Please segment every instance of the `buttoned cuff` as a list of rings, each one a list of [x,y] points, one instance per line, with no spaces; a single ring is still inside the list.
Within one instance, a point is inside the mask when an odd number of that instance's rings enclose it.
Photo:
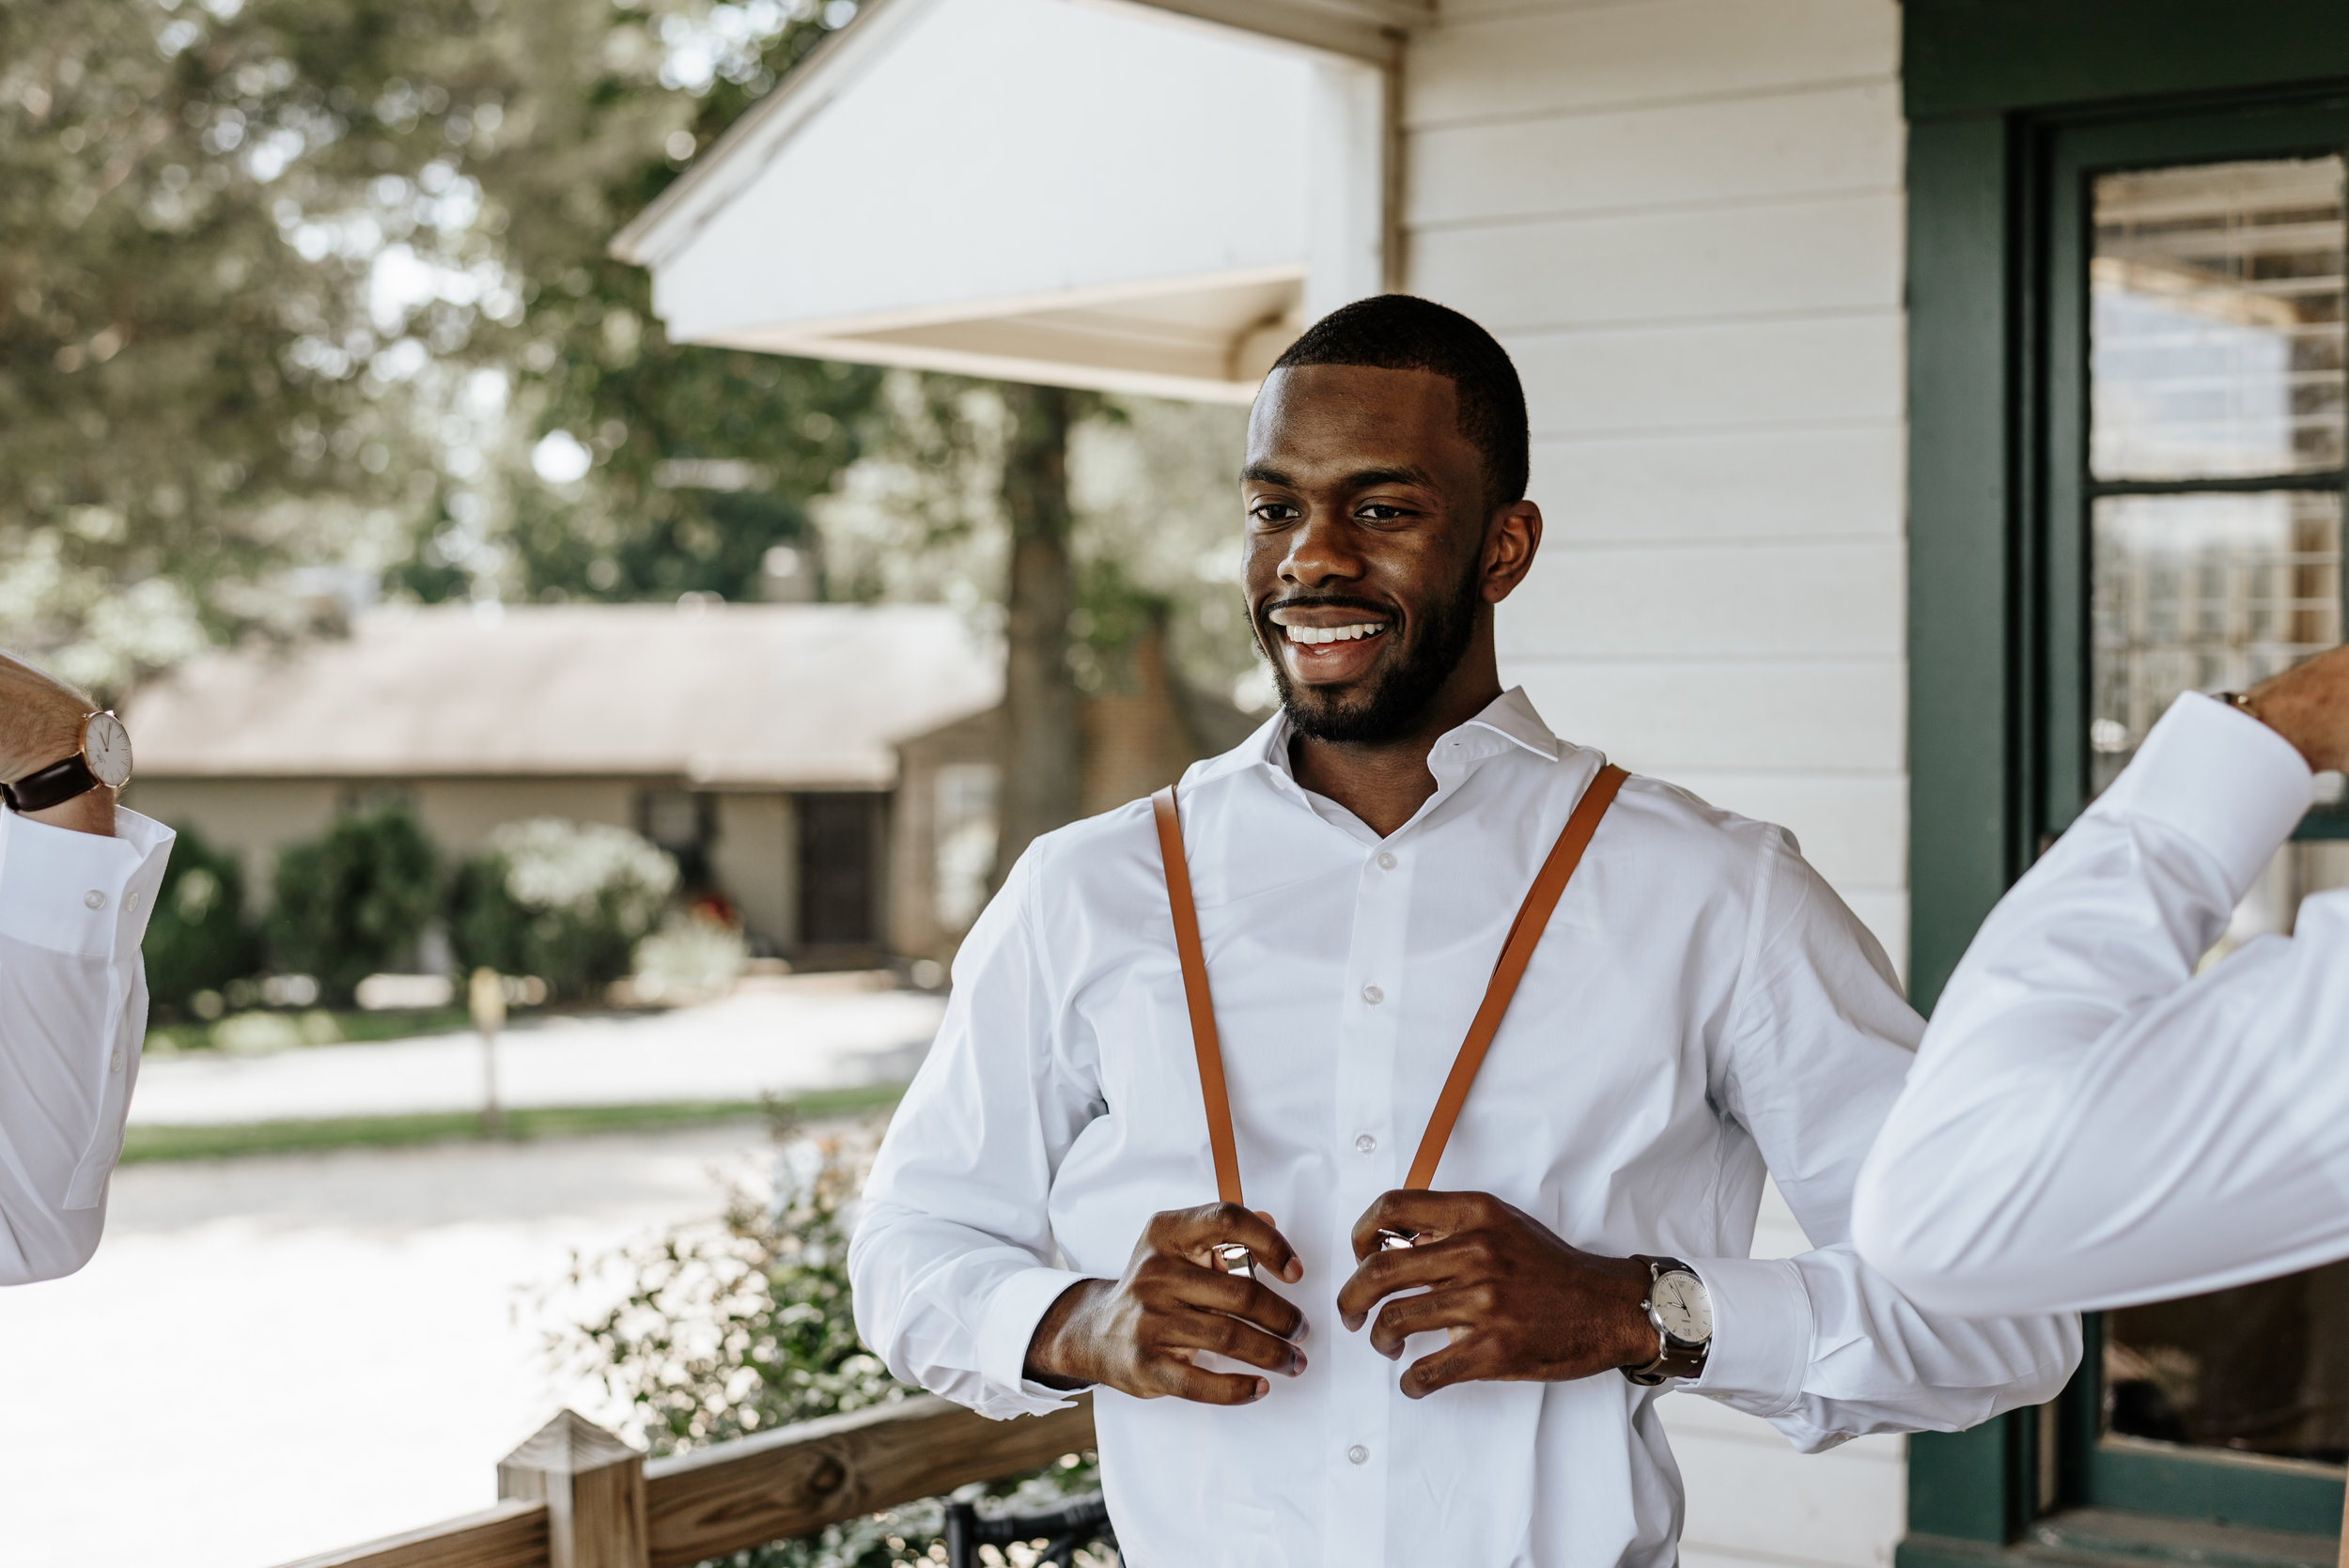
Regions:
[[[117,807],[114,837],[88,833],[37,821],[0,807],[0,933],[42,950],[102,960],[120,960],[137,953],[175,835],[169,829],[139,814]]]
[[[2230,705],[2193,691],[2180,696],[2155,727],[2121,776],[2090,809],[2092,813],[2160,821],[2216,858],[2236,897],[2244,893],[2305,815],[2312,800],[2313,775],[2297,750],[2277,731]]]
[[[1794,1260],[1746,1258],[1689,1262],[1706,1289],[1713,1318],[1713,1339],[1703,1375],[1681,1386],[1697,1392],[1736,1399],[1740,1407],[1765,1417],[1794,1407],[1800,1394],[1803,1376],[1811,1361],[1814,1328],[1811,1301]]]
[[[1024,1396],[1023,1410],[1029,1414],[1060,1407],[1069,1403],[1072,1391],[1055,1389],[1025,1378],[1024,1369],[1036,1327],[1049,1309],[1067,1290],[1090,1277],[1056,1268],[1038,1266],[1013,1275],[997,1288],[982,1317],[978,1335],[979,1371],[988,1384],[1005,1390],[1016,1389]]]

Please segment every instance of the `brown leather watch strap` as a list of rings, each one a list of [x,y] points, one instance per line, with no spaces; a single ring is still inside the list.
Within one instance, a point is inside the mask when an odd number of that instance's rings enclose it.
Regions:
[[[1612,764],[1604,767],[1584,792],[1517,911],[1483,999],[1442,1090],[1404,1186],[1423,1190],[1431,1182],[1472,1082],[1558,901],[1627,773]],[[1229,1102],[1174,786],[1155,793],[1153,805],[1203,1094],[1220,1199],[1234,1203],[1243,1203]]]
[[[1243,1202],[1230,1108],[1174,787],[1169,785],[1156,792],[1152,799],[1203,1094],[1220,1201],[1236,1204]]]

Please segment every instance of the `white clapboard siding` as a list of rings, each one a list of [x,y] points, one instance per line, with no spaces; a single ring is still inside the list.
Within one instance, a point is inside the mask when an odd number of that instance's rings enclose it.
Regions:
[[[1513,217],[1528,220],[1576,212],[1667,209],[1692,203],[1732,203],[1814,194],[1897,191],[1903,182],[1896,86],[1883,81],[1822,91],[1432,126],[1418,130],[1407,210],[1410,225],[1423,232],[1455,223],[1484,225]],[[1530,164],[1542,166],[1545,178],[1532,183],[1512,176]]]
[[[1895,424],[1882,420],[1824,427],[1687,429],[1535,441],[1532,455],[1532,492],[1544,500],[1547,550],[1562,543],[1726,541],[1746,538],[1900,537],[1906,467]]]
[[[1502,337],[1525,378],[1535,441],[1533,490],[1548,517],[1544,556],[1500,618],[1504,666],[1560,731],[1731,809],[1781,823],[1900,963],[1907,936],[1904,489],[1903,157],[1895,0],[1443,0],[1441,24],[1415,37],[1405,69],[1404,256],[1408,287],[1472,314]],[[1687,1395],[1662,1405],[1689,1491],[1683,1560],[1695,1568],[1885,1568],[1903,1527],[1903,1443],[1884,1437],[1800,1456],[1767,1424]],[[1754,1250],[1779,1256],[1807,1245],[1773,1188]]]

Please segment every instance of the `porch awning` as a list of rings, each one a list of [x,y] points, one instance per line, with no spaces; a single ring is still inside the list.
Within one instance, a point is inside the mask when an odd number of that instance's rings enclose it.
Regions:
[[[868,0],[863,13],[741,120],[615,241],[616,254],[652,269],[655,308],[675,340],[1164,396],[1246,400],[1273,359],[1313,315],[1380,287],[1383,263],[1383,74],[1363,58],[1420,0],[1276,0],[1263,10],[1271,34],[1177,13],[1245,9],[1211,0],[1169,8],[1080,0]]]

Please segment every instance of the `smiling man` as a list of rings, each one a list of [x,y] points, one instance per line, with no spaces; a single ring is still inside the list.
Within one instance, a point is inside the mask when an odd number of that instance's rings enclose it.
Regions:
[[[1675,1385],[1768,1420],[1806,1451],[1871,1432],[1960,1428],[2058,1391],[2080,1353],[2075,1318],[1943,1319],[1921,1313],[1855,1257],[1846,1235],[1853,1177],[1902,1081],[1920,1029],[1881,951],[1781,830],[1738,818],[1557,737],[1497,670],[1494,608],[1525,582],[1541,542],[1521,389],[1504,351],[1471,320],[1427,302],[1393,295],[1349,304],[1308,331],[1269,375],[1252,415],[1244,477],[1246,595],[1283,710],[1239,749],[1190,768],[1174,797],[1188,872],[1244,1203],[1219,1202],[1217,1096],[1203,1088],[1157,815],[1143,801],[1037,840],[964,942],[947,1023],[884,1141],[850,1257],[860,1327],[897,1374],[998,1417],[1042,1410],[1092,1386],[1107,1493],[1126,1560],[1137,1565],[1671,1564],[1676,1558],[1681,1489],[1654,1402]],[[1790,1260],[1748,1257],[1766,1169],[1818,1248]],[[1552,911],[1530,903],[1516,993],[1492,985],[1528,891],[1547,864],[1569,872]],[[1500,1004],[1501,1023],[1462,1102],[1446,1089],[1472,1019]],[[1459,1111],[1427,1191],[1403,1178],[1440,1101]],[[1218,1267],[1231,1243],[1248,1248],[1254,1272]]]

